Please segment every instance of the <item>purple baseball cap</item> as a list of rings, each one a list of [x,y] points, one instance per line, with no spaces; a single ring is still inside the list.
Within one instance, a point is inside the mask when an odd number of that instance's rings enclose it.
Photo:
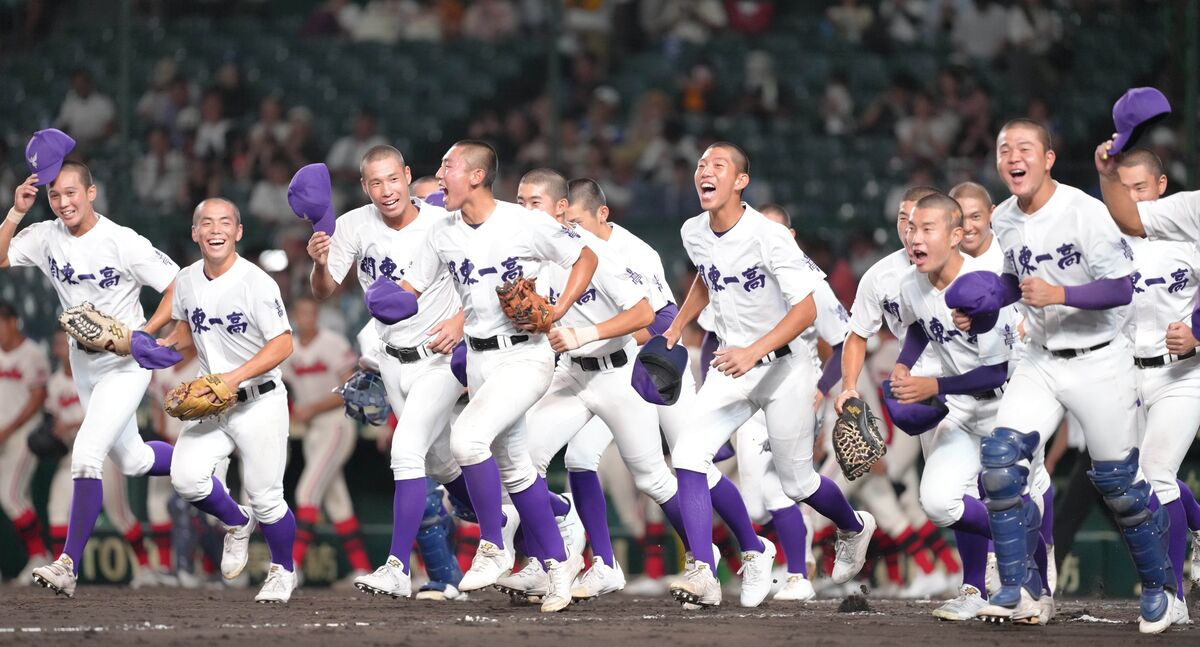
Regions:
[[[1109,153],[1115,155],[1131,148],[1150,127],[1171,113],[1171,108],[1167,98],[1158,89],[1151,87],[1131,88],[1117,100],[1112,111],[1114,126],[1117,134]]]
[[[1003,299],[1004,291],[1001,276],[989,271],[976,271],[961,275],[946,289],[945,298],[948,307],[962,311],[971,317],[970,333],[975,334],[982,334],[992,329],[997,323],[999,310],[1004,307]]]
[[[659,335],[651,338],[640,350],[635,360],[632,372],[631,385],[645,401],[658,405],[672,406],[678,399],[682,389],[683,373],[686,369],[688,354],[686,348],[679,343],[668,350],[665,337]]]
[[[53,128],[36,131],[27,144],[25,152],[25,161],[30,172],[39,176],[35,186],[42,186],[51,184],[57,178],[67,155],[72,151],[76,144],[75,140],[60,130]]]
[[[332,236],[335,229],[336,216],[332,203],[331,179],[328,168],[322,163],[313,163],[305,166],[298,170],[289,184],[287,197],[289,205],[298,217],[311,221],[315,231],[320,231]]]
[[[425,197],[424,201],[431,205],[445,208],[445,193],[439,190],[431,193]]]
[[[948,412],[944,396],[939,395],[922,402],[907,404],[902,404],[891,394],[891,380],[884,380],[881,385],[883,393],[883,402],[893,426],[912,436],[919,435],[936,427]]]
[[[392,325],[415,315],[418,310],[417,297],[403,288],[394,281],[386,276],[381,276],[369,286],[364,295],[364,299],[370,314],[376,319],[388,325]]]
[[[458,343],[452,351],[451,360],[451,371],[462,386],[466,387],[468,379],[466,371],[467,353],[467,346],[465,340]]]

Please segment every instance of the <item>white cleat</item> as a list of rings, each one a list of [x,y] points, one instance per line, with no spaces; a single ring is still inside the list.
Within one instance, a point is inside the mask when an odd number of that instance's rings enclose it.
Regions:
[[[349,591],[356,589],[355,582],[359,577],[371,574],[370,571],[359,569],[353,569],[343,577],[330,583],[331,590],[342,591]],[[302,571],[298,568],[295,572],[299,575]]]
[[[284,604],[288,602],[295,587],[296,578],[294,573],[286,570],[281,565],[272,563],[269,568],[266,579],[259,593],[255,598],[255,602],[262,603]]]
[[[500,576],[495,583],[495,588],[509,596],[515,602],[532,602],[534,598],[541,598],[549,592],[549,576],[538,559],[530,557],[526,559],[525,565],[519,570]]]
[[[985,584],[989,596],[993,595],[999,591],[1002,585],[999,578],[998,567],[998,562],[994,552],[988,552],[987,561],[985,572]]]
[[[870,541],[876,528],[875,518],[869,513],[862,510],[857,513],[863,525],[862,531],[856,533],[851,531],[838,531],[835,551],[836,559],[831,578],[835,583],[842,584],[854,578],[861,570],[865,562]]]
[[[1200,588],[1200,530],[1192,531],[1192,551],[1190,563],[1191,564],[1190,573],[1190,579],[1192,583],[1193,589]]]
[[[670,592],[673,597],[687,608],[691,605],[702,607],[720,606],[722,591],[719,580],[712,574],[708,564],[697,561],[684,575],[683,579],[676,581],[670,585]]]
[[[1173,625],[1188,625],[1192,624],[1186,599],[1178,601],[1173,606]]]
[[[1044,610],[1043,606],[1038,600],[1034,600],[1031,594],[1025,588],[1021,586],[1021,598],[1017,605],[1013,608],[991,604],[987,604],[978,610],[977,617],[987,622],[1002,624],[1006,622],[1011,622],[1015,624],[1039,624]]]
[[[946,594],[948,586],[946,579],[940,572],[936,570],[930,573],[920,573],[911,579],[911,583],[900,592],[900,598],[922,600],[940,598]]]
[[[46,565],[33,569],[31,576],[34,582],[59,594],[65,595],[69,598],[73,598],[77,582],[77,577],[75,573],[73,560],[67,555],[63,554],[56,560]]]
[[[228,527],[224,542],[220,569],[225,580],[232,580],[238,577],[244,569],[248,560],[249,539],[258,524],[251,511],[240,505],[241,511],[249,520],[245,525]]]
[[[1047,562],[1047,582],[1049,589],[1049,593],[1052,597],[1056,593],[1057,579],[1057,565],[1055,559],[1054,544],[1046,544]]]
[[[669,592],[672,584],[686,580],[687,576],[695,567],[697,562],[692,551],[687,551],[685,554],[685,559],[683,571],[675,576],[668,584],[668,590]],[[710,544],[714,562],[719,565],[721,557],[718,547],[714,544]],[[698,610],[703,607],[700,605],[681,601],[683,610]]]
[[[487,540],[481,540],[469,570],[465,573],[458,587],[460,591],[475,591],[495,584],[500,576],[513,567],[513,558],[510,550],[504,549]]]
[[[362,592],[374,595],[387,595],[393,598],[405,598],[410,597],[412,590],[410,574],[405,572],[403,565],[399,559],[390,554],[385,562],[372,573],[360,575],[354,578],[353,586]]]
[[[129,583],[130,588],[135,590],[143,588],[153,588],[161,585],[156,572],[151,567],[137,567]]]
[[[511,569],[516,562],[515,536],[519,528],[520,522],[520,516],[515,506],[509,504],[505,504],[501,506],[504,517],[504,522],[501,529],[502,537],[504,544],[504,550],[508,556],[508,566],[505,570]],[[459,589],[466,590],[460,584]]]
[[[570,508],[567,514],[556,518],[558,528],[568,554],[575,555],[582,555],[586,548],[586,533],[572,497],[569,493],[561,495],[551,493],[551,496],[560,496],[569,503]]]
[[[44,554],[34,555],[29,557],[25,566],[11,582],[15,586],[28,586],[34,584],[33,575],[33,571],[38,568],[49,565],[53,561],[50,555],[43,553]]]
[[[804,575],[797,573],[788,575],[784,584],[772,598],[775,601],[791,601],[806,602],[814,599],[816,595],[813,585]]]
[[[1139,615],[1138,619],[1139,627],[1139,632],[1143,634],[1157,634],[1162,633],[1172,626],[1181,613],[1178,609],[1181,606],[1185,606],[1185,603],[1177,598],[1172,591],[1165,591],[1170,606],[1159,620],[1155,621],[1148,621]],[[1187,614],[1186,608],[1181,612]]]
[[[941,620],[950,621],[964,621],[976,618],[980,610],[989,604],[982,596],[980,592],[976,587],[969,585],[963,585],[958,596],[946,602],[932,612],[933,616]]]
[[[572,602],[572,584],[583,568],[583,561],[581,555],[570,553],[565,561],[560,562],[553,559],[547,559],[545,564],[548,582],[548,590],[541,605],[541,612],[546,613],[558,612],[569,606]]]
[[[751,551],[746,551],[741,554],[742,564],[738,571],[743,578],[739,601],[741,606],[750,608],[757,607],[768,595],[773,582],[772,571],[777,550],[773,543],[765,538],[759,537],[764,547],[763,552]]]
[[[452,584],[444,583],[438,588],[430,587],[427,585],[417,592],[415,599],[419,600],[442,601],[465,601],[469,600],[469,594],[460,591]]]
[[[604,563],[601,557],[595,555],[592,559],[592,566],[582,575],[571,589],[571,596],[576,600],[587,600],[624,589],[626,584],[625,577],[619,564],[614,560],[614,566],[610,567]]]
[[[645,575],[641,575],[628,582],[621,592],[626,595],[640,597],[656,597],[664,595],[668,592],[668,583],[663,579],[656,579]]]

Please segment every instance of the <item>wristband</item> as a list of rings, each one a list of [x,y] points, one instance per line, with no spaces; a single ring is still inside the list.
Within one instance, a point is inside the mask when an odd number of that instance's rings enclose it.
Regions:
[[[18,225],[26,214],[24,213],[18,212],[14,206],[9,210],[5,219],[5,223],[11,221],[14,225],[14,226]]]

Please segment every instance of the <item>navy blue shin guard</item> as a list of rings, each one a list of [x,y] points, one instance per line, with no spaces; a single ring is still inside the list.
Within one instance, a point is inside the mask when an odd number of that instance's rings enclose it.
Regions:
[[[1020,601],[1020,589],[1023,585],[1036,600],[1041,594],[1041,587],[1030,544],[1035,548],[1040,518],[1035,505],[1024,494],[1030,470],[1019,462],[1030,461],[1040,441],[1037,432],[1023,433],[1007,428],[997,428],[990,437],[984,438],[981,443],[982,482],[997,561],[998,572],[1002,585],[1001,590],[991,597],[992,603],[1003,606],[1014,606]]]
[[[455,526],[453,518],[447,513],[442,501],[443,490],[431,479],[426,479],[429,486],[426,509],[415,540],[430,581],[429,587],[448,584],[457,586],[463,575],[455,555],[452,543]]]

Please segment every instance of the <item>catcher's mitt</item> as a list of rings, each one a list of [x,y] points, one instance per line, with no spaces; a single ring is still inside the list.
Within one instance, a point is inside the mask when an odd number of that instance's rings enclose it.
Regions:
[[[190,382],[178,385],[168,393],[164,403],[164,409],[167,414],[182,420],[196,420],[225,412],[237,403],[237,394],[219,375],[209,374],[198,378]]]
[[[520,327],[532,326],[533,331],[545,333],[550,330],[554,323],[552,308],[542,296],[536,292],[535,279],[520,277],[513,281],[506,282],[503,286],[496,288],[501,306],[506,316]]]
[[[95,351],[104,351],[123,356],[130,355],[131,338],[129,329],[125,324],[98,310],[90,302],[84,302],[79,305],[64,310],[59,319],[60,325],[81,347]]]
[[[871,466],[880,458],[886,454],[887,448],[879,428],[879,419],[873,415],[868,405],[861,399],[851,397],[843,405],[843,412],[837,419],[832,437],[836,458],[842,470],[848,479],[852,481],[868,472]]]

